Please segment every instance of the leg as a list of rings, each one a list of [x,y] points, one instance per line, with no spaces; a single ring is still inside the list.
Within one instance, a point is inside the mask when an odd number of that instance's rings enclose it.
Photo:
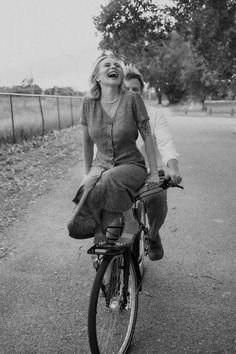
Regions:
[[[135,234],[138,232],[139,228],[139,226],[133,215],[133,213],[132,209],[130,209],[123,213],[124,217],[124,223],[125,221],[124,229],[124,233]]]
[[[148,219],[150,227],[149,240],[149,258],[152,260],[158,260],[163,258],[164,252],[161,241],[159,233],[160,228],[163,224],[166,217],[168,208],[167,205],[167,193],[168,192],[164,191],[149,199],[146,203],[146,207]]]
[[[120,165],[107,170],[103,170],[98,174],[97,170],[87,178],[83,187],[79,189],[78,193],[73,201],[79,204],[79,211],[72,219],[68,226],[71,237],[80,238],[90,237],[94,232],[98,235],[105,234],[107,227],[115,220],[119,218],[121,214],[132,206],[135,195],[138,190],[145,181],[147,173],[146,168],[130,164]]]
[[[132,207],[136,193],[144,182],[147,174],[145,168],[130,164],[117,166],[104,172],[87,199],[93,199],[93,206],[95,206],[97,210],[101,209],[101,219],[95,217],[95,220],[102,225],[103,231],[116,219],[120,217],[122,213],[126,211]],[[97,199],[95,194],[98,189]]]

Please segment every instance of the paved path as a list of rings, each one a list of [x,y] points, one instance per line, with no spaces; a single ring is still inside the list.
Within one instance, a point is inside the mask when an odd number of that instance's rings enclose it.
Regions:
[[[180,354],[184,353],[221,354],[236,352],[235,329],[235,271],[236,189],[235,185],[236,167],[235,161],[236,151],[236,120],[232,118],[211,118],[181,116],[168,119],[176,137],[177,145],[182,157],[181,162],[185,191],[169,190],[169,212],[162,234],[165,256],[162,261],[148,263],[143,291],[140,297],[140,308],[137,326],[130,354]],[[12,252],[1,260],[1,339],[0,354],[25,353],[75,353],[84,354],[89,353],[86,328],[88,299],[93,275],[91,263],[86,253],[91,241],[81,242],[68,238],[65,225],[70,213],[72,197],[77,185],[77,178],[81,177],[82,164],[71,169],[63,182],[55,187],[49,194],[40,198],[26,217],[17,223],[8,233],[13,245]]]

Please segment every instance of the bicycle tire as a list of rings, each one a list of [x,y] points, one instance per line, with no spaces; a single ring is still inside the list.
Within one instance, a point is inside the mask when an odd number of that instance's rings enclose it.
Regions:
[[[133,246],[133,253],[135,257],[139,267],[141,277],[143,277],[145,272],[147,257],[147,242],[148,237],[147,233],[143,230],[141,230],[138,235],[136,235]]]
[[[106,256],[99,267],[95,277],[91,292],[88,315],[88,332],[90,348],[92,354],[123,354],[127,353],[129,347],[133,336],[137,318],[138,306],[137,274],[136,273],[133,261],[130,258],[130,271],[128,291],[129,292],[127,306],[122,308],[122,292],[124,276],[124,267],[119,266],[119,274],[114,276],[114,262],[121,262],[123,265],[123,255],[112,257]],[[109,276],[113,277],[113,281],[111,281],[107,287],[107,271]]]

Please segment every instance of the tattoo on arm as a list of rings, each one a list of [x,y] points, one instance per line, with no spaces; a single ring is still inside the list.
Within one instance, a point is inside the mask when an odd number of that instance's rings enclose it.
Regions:
[[[145,135],[147,136],[151,134],[151,130],[149,122],[149,120],[144,120],[140,125],[140,131],[141,135]]]

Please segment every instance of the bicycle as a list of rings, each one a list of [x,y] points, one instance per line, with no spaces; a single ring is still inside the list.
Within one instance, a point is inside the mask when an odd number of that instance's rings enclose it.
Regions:
[[[145,186],[141,188],[135,200],[133,208],[133,214],[138,223],[138,231],[134,235],[128,234],[121,234],[124,225],[117,227],[113,227],[116,232],[119,228],[118,236],[108,237],[107,241],[100,241],[90,248],[87,253],[93,256],[97,256],[94,266],[97,271],[92,288],[90,298],[88,316],[88,332],[90,349],[92,354],[124,354],[128,351],[134,332],[137,318],[138,308],[138,294],[142,289],[142,277],[144,273],[144,263],[148,250],[148,229],[147,218],[145,210],[145,199],[152,194],[160,192],[171,187],[175,187],[184,188],[181,186],[173,185],[170,179],[163,179],[163,183],[151,190]]]

